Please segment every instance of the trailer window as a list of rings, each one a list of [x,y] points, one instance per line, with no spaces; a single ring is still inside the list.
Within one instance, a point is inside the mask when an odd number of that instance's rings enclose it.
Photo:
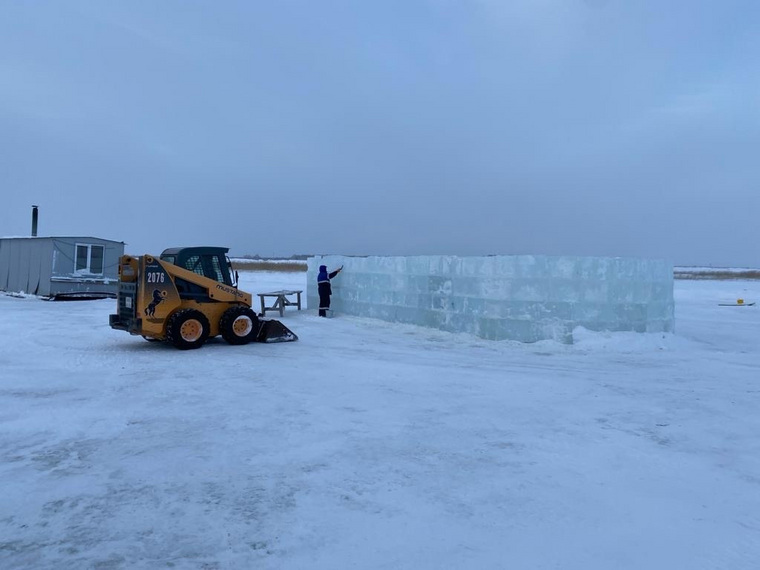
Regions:
[[[75,249],[74,272],[78,274],[87,274],[102,275],[104,266],[104,246],[91,244],[76,244]]]
[[[96,274],[102,274],[103,272],[104,246],[90,246],[90,272]]]
[[[88,246],[84,245],[76,245],[76,251],[75,272],[82,272],[87,269],[88,261]]]

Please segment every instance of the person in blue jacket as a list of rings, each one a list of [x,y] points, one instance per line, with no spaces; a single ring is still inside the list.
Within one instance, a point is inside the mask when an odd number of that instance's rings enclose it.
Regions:
[[[343,266],[332,272],[328,273],[326,265],[320,265],[317,279],[318,283],[318,290],[320,302],[319,309],[319,317],[327,317],[327,312],[330,308],[330,298],[332,293],[330,280],[336,276],[343,268]]]

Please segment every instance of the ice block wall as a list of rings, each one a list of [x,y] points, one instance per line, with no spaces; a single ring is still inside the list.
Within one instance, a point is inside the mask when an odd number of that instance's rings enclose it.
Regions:
[[[645,259],[527,256],[458,257],[450,256],[374,257],[325,256],[309,258],[307,292],[309,309],[319,307],[316,278],[319,266],[323,264],[331,271],[343,265],[345,270],[332,280],[332,309],[338,313],[432,327],[447,331],[470,333],[486,339],[532,342],[545,339],[553,339],[571,343],[573,329],[578,326],[597,331],[673,332],[674,327],[673,268],[669,262]]]

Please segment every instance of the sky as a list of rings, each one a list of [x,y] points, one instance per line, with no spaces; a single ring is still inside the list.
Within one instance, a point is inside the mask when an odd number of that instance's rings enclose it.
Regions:
[[[553,0],[255,1],[21,1],[0,0],[0,236],[30,235],[32,203],[40,206],[39,235],[89,235],[126,242],[129,254],[158,253],[169,246],[226,245],[233,255],[289,256],[295,254],[420,255],[544,254],[655,257],[681,264],[760,266],[760,177],[756,155],[760,145],[760,6],[755,0],[641,0]]]

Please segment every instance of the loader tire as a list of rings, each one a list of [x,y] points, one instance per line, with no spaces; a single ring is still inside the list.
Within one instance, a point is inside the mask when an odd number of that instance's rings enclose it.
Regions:
[[[223,314],[220,320],[219,329],[223,338],[230,344],[235,345],[243,345],[256,340],[259,331],[260,325],[258,318],[253,310],[247,307],[237,306],[229,309]]]
[[[166,328],[166,337],[168,341],[181,350],[195,349],[199,348],[205,343],[209,336],[210,332],[210,325],[208,320],[203,313],[194,309],[183,309],[177,311],[169,317]]]

